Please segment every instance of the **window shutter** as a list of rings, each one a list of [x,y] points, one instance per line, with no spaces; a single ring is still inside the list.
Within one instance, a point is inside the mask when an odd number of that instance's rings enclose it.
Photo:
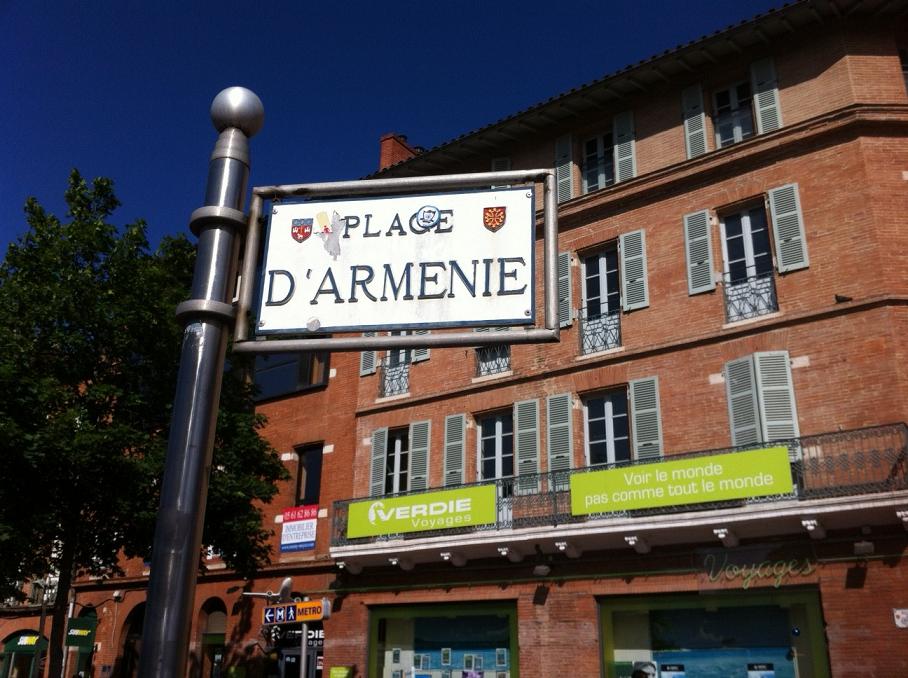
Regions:
[[[760,417],[762,425],[763,441],[782,440],[799,437],[799,431],[790,365],[789,355],[787,351],[754,353],[754,359]]]
[[[710,291],[716,288],[713,273],[713,261],[711,237],[710,218],[708,209],[684,215],[684,231],[689,295]]]
[[[520,493],[532,493],[538,491],[538,437],[538,400],[527,400],[514,403],[516,474],[518,478],[516,487]]]
[[[370,488],[370,496],[380,496],[384,493],[385,471],[386,452],[388,432],[388,428],[381,428],[374,431],[372,437]]]
[[[465,415],[458,414],[445,417],[444,452],[444,486],[464,484],[464,454],[465,432]]]
[[[621,262],[623,310],[628,311],[649,306],[645,242],[645,235],[643,229],[623,234],[619,238]]]
[[[658,392],[658,377],[651,377],[631,381],[629,385],[633,425],[633,438],[634,456],[637,460],[661,458],[663,451],[660,410]]]
[[[364,376],[374,374],[376,370],[376,356],[375,351],[362,351],[360,357],[360,376]],[[361,336],[368,337],[373,337],[377,334],[374,332],[364,332]]]
[[[798,184],[792,183],[768,191],[769,200],[776,251],[777,266],[780,273],[807,268],[809,263],[802,213],[799,200]]]
[[[758,443],[763,441],[758,411],[756,385],[752,355],[728,362],[725,366],[725,375],[727,396],[732,439],[732,445],[737,446]]]
[[[573,312],[572,305],[571,270],[571,254],[568,252],[562,252],[558,254],[557,265],[558,310],[558,316],[559,326],[563,328],[571,325]]]
[[[556,186],[557,202],[560,203],[568,200],[573,197],[573,176],[572,145],[573,143],[571,135],[566,135],[557,139],[555,143],[555,163]]]
[[[779,103],[779,94],[773,58],[766,58],[754,62],[751,66],[751,76],[757,132],[759,134],[767,133],[779,129],[782,125],[781,113]]]
[[[614,161],[616,182],[627,180],[636,176],[636,168],[633,111],[626,111],[614,116],[613,121],[614,147]]]
[[[547,397],[547,437],[548,459],[548,471],[563,471],[572,468],[572,402],[570,393]]]
[[[412,353],[412,363],[428,360],[430,356],[430,349],[427,347],[422,347],[420,348],[415,348]],[[425,335],[429,334],[429,330],[414,330],[412,334],[415,335]]]
[[[699,83],[686,88],[682,92],[682,107],[687,158],[693,158],[708,152],[708,137],[706,127],[706,118],[704,110],[702,88]]]
[[[430,429],[430,420],[410,423],[409,434],[410,443],[409,456],[409,490],[425,490],[428,486],[428,472]]]

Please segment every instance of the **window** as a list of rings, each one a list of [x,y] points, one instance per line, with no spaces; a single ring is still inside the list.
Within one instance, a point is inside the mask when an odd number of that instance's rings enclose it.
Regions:
[[[717,147],[721,148],[744,140],[754,135],[754,120],[753,116],[751,88],[749,82],[741,82],[727,88],[714,92],[714,127]]]
[[[444,666],[451,666],[451,661],[452,651],[450,647],[446,648],[441,648],[440,657],[441,664]]]
[[[514,473],[513,415],[511,411],[503,411],[480,417],[477,421],[479,452],[479,471],[481,480],[511,477]]]
[[[296,450],[298,457],[298,470],[296,482],[296,505],[301,506],[318,504],[320,497],[320,487],[323,456],[323,445],[319,443],[300,447]]]
[[[430,654],[414,654],[414,668],[421,670],[430,670]]]
[[[407,491],[408,487],[409,441],[408,428],[388,430],[388,439],[386,451],[384,492],[389,495]]]
[[[509,344],[496,344],[477,347],[476,352],[476,376],[480,377],[509,372],[511,368],[511,352]],[[476,328],[475,332],[504,332],[509,331],[507,327],[486,328]]]
[[[757,352],[725,364],[725,375],[732,440],[732,444],[736,446],[795,438],[799,436],[798,419],[792,380],[789,355],[787,351]]]
[[[627,390],[622,388],[609,391],[591,396],[584,400],[584,412],[586,429],[587,459],[589,465],[624,463],[631,459]]]
[[[613,185],[615,181],[614,146],[612,132],[608,131],[602,134],[586,140],[583,147],[583,165],[582,169],[583,185],[583,192],[586,193]]]
[[[620,346],[620,321],[621,295],[619,281],[618,249],[614,243],[604,249],[582,257],[583,293],[583,307],[580,312],[581,330],[581,353],[587,354]]]
[[[328,352],[304,352],[292,354],[264,354],[256,356],[254,377],[258,392],[255,399],[260,401],[293,393],[306,389],[326,385],[328,377]]]
[[[496,648],[495,657],[496,667],[506,667],[508,662],[507,661],[508,652],[507,648]]]
[[[407,427],[389,429],[383,428],[373,431],[370,477],[370,494],[375,497],[384,494],[394,494],[411,490],[422,490],[427,488],[429,443],[430,439],[430,420],[414,422]]]
[[[905,85],[907,91],[908,89],[908,50],[904,49],[899,49],[899,56],[900,62],[903,78]]]
[[[388,350],[380,362],[379,397],[407,394],[409,391],[410,364],[429,359],[431,349],[420,347]],[[363,351],[360,357],[360,377],[375,373],[378,353],[374,351]],[[415,330],[413,331],[394,331],[389,333],[390,336],[402,336],[427,334],[429,330]],[[375,332],[365,332],[363,336],[375,336]]]
[[[764,206],[759,204],[731,214],[724,215],[721,219],[725,282],[726,316],[728,323],[776,311],[778,307],[773,276],[773,265],[768,225]]]

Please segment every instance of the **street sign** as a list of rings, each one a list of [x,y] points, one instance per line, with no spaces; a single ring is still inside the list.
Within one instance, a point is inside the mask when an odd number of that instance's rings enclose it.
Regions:
[[[323,620],[329,617],[331,608],[329,599],[324,598],[318,601],[304,601],[285,604],[266,606],[263,611],[262,623],[267,625],[296,623]]]
[[[262,274],[257,333],[271,335],[334,331],[452,327],[472,325],[533,325],[535,318],[535,193],[533,184],[499,189],[276,204],[270,216]]]

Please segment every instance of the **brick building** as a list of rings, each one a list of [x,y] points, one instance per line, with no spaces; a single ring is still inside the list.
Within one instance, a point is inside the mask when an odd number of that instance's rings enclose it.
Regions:
[[[908,346],[908,280],[904,266],[908,128],[908,2],[808,0],[797,2],[642,62],[424,152],[392,134],[382,138],[380,178],[554,166],[558,191],[559,344],[273,357],[259,366],[268,435],[294,477],[266,514],[276,527],[274,563],[254,582],[237,581],[213,559],[197,590],[192,650],[194,675],[298,675],[300,625],[284,624],[279,639],[261,634],[265,600],[241,597],[242,591],[276,590],[289,575],[296,596],[332,600],[332,617],[309,627],[311,662],[358,676],[625,676],[649,662],[661,677],[764,676],[809,678],[908,675],[908,481]],[[146,580],[140,563],[132,563],[127,578],[79,584],[74,617],[89,609],[98,619],[93,655],[70,653],[97,676],[130,674],[138,648]],[[491,519],[426,529],[356,531],[353,515],[364,508],[444,504],[467,496],[491,509]],[[286,508],[316,506],[314,548],[278,552]],[[0,617],[4,677],[24,661],[8,648],[37,629],[36,607],[28,617]]]

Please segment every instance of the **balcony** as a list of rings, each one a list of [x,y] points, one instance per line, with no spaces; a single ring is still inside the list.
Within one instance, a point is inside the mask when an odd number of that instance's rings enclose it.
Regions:
[[[379,386],[379,398],[402,395],[409,393],[409,385],[410,363],[409,358],[402,360],[395,360],[388,358],[384,358],[380,363],[378,368]]]
[[[487,346],[476,348],[476,377],[483,377],[508,372],[511,368],[511,357],[510,346],[505,344]]]
[[[724,278],[723,288],[725,304],[726,322],[729,323],[756,317],[777,311],[778,305],[773,272],[737,280],[732,282],[727,274]]]
[[[699,540],[715,526],[733,523],[742,536],[763,537],[805,530],[805,517],[822,515],[826,528],[859,526],[869,516],[892,518],[894,510],[905,510],[908,502],[908,426],[899,424],[809,436],[770,443],[673,455],[663,459],[616,465],[631,470],[636,464],[655,464],[783,446],[788,448],[793,490],[786,494],[583,515],[571,514],[570,477],[615,466],[586,467],[452,487],[436,488],[423,495],[431,502],[433,493],[494,484],[497,501],[496,520],[490,524],[351,539],[347,537],[348,505],[361,499],[334,502],[331,554],[336,558],[363,558],[384,553],[391,547],[409,551],[465,546],[478,552],[484,541],[488,551],[517,540],[547,539],[566,534],[595,543],[598,548],[609,543],[608,532],[620,535],[640,529],[660,529],[667,543]]]
[[[615,348],[621,346],[620,323],[620,312],[616,311],[608,313],[601,313],[601,306],[597,305],[594,311],[589,308],[581,308],[579,313],[580,333],[580,353],[585,355]]]

